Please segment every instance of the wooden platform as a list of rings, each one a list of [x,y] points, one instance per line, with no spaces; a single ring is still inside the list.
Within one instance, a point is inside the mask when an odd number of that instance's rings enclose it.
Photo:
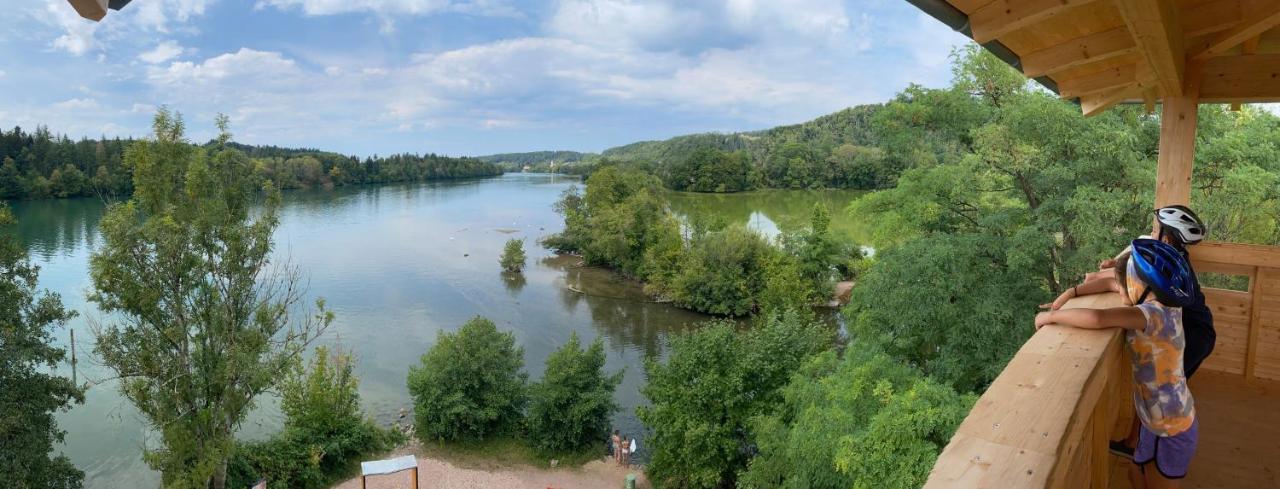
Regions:
[[[1202,370],[1190,383],[1200,421],[1200,446],[1183,487],[1188,489],[1229,488],[1262,489],[1280,488],[1280,423],[1274,422],[1276,414],[1280,412],[1280,382],[1267,380],[1246,381],[1239,375]],[[1111,488],[1131,488],[1125,475],[1128,462],[1114,456],[1115,464],[1112,473]]]

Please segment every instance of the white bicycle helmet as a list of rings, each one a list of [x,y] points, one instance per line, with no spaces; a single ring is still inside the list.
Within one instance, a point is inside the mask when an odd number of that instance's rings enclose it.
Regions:
[[[1155,213],[1160,225],[1162,234],[1166,233],[1183,244],[1188,245],[1199,243],[1205,238],[1207,231],[1206,226],[1195,213],[1185,206],[1179,205],[1171,205],[1157,209]]]

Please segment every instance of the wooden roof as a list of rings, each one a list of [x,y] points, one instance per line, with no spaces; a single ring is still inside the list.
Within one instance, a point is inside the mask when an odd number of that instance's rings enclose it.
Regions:
[[[1280,102],[1280,0],[907,0],[983,45],[1023,72],[1064,97],[1078,100],[1085,115],[1094,115],[1120,102],[1155,102],[1167,96],[1180,96],[1193,84],[1201,103]]]

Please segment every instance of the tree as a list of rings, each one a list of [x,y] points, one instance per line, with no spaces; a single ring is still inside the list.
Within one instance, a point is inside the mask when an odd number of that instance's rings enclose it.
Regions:
[[[185,142],[182,118],[162,108],[155,117],[153,138],[130,146],[124,161],[133,169],[135,193],[128,202],[111,206],[101,223],[102,245],[89,259],[94,290],[89,297],[102,311],[120,319],[99,331],[95,351],[120,378],[121,391],[160,434],[160,448],[145,451],[146,462],[161,473],[166,488],[223,488],[235,432],[260,393],[274,386],[305,348],[334,318],[318,300],[316,316],[299,320],[294,316],[303,298],[297,271],[286,264],[271,263],[272,234],[278,224],[279,193],[270,187],[260,190],[251,183],[249,158],[225,144],[230,140],[225,117],[218,117],[219,143],[208,153]]]
[[[61,443],[64,433],[58,427],[53,415],[55,411],[69,409],[73,403],[83,403],[83,392],[67,378],[46,373],[65,359],[65,349],[53,347],[51,330],[65,324],[76,313],[64,309],[58,295],[46,292],[36,293],[39,268],[29,262],[26,252],[14,237],[6,233],[0,236],[0,386],[0,414],[0,474],[4,474],[5,486],[20,489],[67,489],[81,487],[84,474],[64,455],[50,456],[56,444]],[[7,205],[0,203],[0,227],[8,227],[15,223]]]
[[[741,226],[732,226],[720,231],[708,232],[694,238],[680,261],[680,269],[672,280],[670,295],[677,305],[699,311],[717,315],[742,316],[755,310],[766,282],[765,270],[777,251],[760,234]]]
[[[361,457],[389,449],[404,438],[398,432],[380,427],[361,413],[358,389],[358,380],[352,371],[354,362],[351,355],[333,352],[318,346],[308,366],[297,362],[280,385],[281,407],[285,419],[282,431],[264,441],[237,444],[230,470],[229,483],[230,487],[247,487],[263,477],[282,487],[309,488],[325,487]]]
[[[513,239],[508,240],[504,246],[504,250],[500,258],[500,264],[505,272],[520,273],[525,265],[526,259],[525,251],[523,247],[524,243],[524,239]]]
[[[645,472],[659,487],[711,488],[732,486],[738,472],[745,467],[754,450],[754,436],[749,424],[751,418],[768,412],[781,400],[779,391],[806,359],[830,346],[832,337],[826,328],[795,312],[764,318],[749,331],[740,333],[731,321],[713,321],[695,331],[676,336],[671,341],[669,356],[664,363],[652,358],[645,363],[648,382],[641,390],[652,405],[636,409],[638,416],[653,433],[650,443],[654,455]]]
[[[739,485],[747,487],[810,488],[824,487],[887,488],[915,488],[923,484],[936,457],[975,400],[973,395],[961,396],[867,344],[850,344],[840,359],[833,349],[811,358],[782,390],[783,401],[776,410],[752,419],[751,426],[757,436],[759,451],[742,475]]]
[[[622,371],[608,376],[603,370],[606,361],[602,339],[598,338],[584,351],[575,331],[567,343],[548,357],[543,379],[530,387],[530,400],[527,420],[530,437],[537,448],[552,453],[589,449],[596,446],[607,437],[610,416],[619,409],[613,398],[614,391],[622,379]]]
[[[1006,246],[1004,241],[969,235],[938,235],[884,251],[854,289],[849,304],[844,310],[853,336],[863,341],[880,343],[887,353],[962,392],[980,392],[1000,373],[1007,362],[1034,330],[1029,326],[1039,304],[1049,297],[1029,274],[1011,268],[1000,260]]]
[[[499,332],[493,322],[480,316],[467,321],[456,333],[439,332],[435,345],[422,357],[419,365],[410,368],[407,383],[414,401],[417,435],[424,440],[434,439],[444,441],[484,438],[505,433],[518,424],[526,402],[526,375],[523,371],[523,349],[515,346],[514,335],[509,332]]]

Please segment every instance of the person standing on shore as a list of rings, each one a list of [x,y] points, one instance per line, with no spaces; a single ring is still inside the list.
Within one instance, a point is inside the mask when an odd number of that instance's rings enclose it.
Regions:
[[[612,450],[611,454],[615,462],[621,464],[622,460],[621,455],[621,444],[622,440],[620,436],[619,431],[615,429],[611,437],[611,446]]]

